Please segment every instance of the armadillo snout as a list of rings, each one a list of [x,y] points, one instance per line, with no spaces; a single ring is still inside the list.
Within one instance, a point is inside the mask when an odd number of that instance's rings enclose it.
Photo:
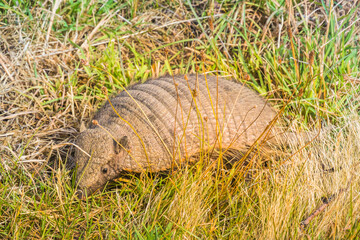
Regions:
[[[84,188],[79,188],[75,191],[77,192],[75,193],[77,198],[81,200],[83,200],[87,198],[89,196],[94,192],[96,191],[90,189]]]
[[[77,198],[81,200],[82,200],[86,198],[86,194],[82,191],[84,190],[77,190],[76,193],[75,192]]]

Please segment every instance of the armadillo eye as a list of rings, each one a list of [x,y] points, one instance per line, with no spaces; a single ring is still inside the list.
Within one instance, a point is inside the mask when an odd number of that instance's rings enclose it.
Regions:
[[[107,168],[102,168],[101,172],[102,170],[102,173],[106,174],[108,170]]]

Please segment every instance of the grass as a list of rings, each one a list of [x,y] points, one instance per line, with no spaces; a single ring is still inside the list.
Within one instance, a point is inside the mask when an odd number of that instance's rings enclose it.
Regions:
[[[209,238],[234,239],[344,238],[355,239],[359,236],[359,190],[358,167],[360,126],[358,113],[359,71],[359,8],[350,1],[270,1],[261,0],[248,2],[214,1],[197,4],[186,1],[76,1],[0,1],[0,239],[75,239],[205,239]],[[274,160],[271,168],[252,168],[252,178],[248,179],[237,169],[229,169],[218,172],[204,160],[168,175],[127,174],[119,182],[83,201],[79,201],[74,195],[73,179],[64,165],[70,153],[68,143],[73,141],[81,126],[85,125],[106,97],[101,90],[104,85],[111,95],[119,92],[123,86],[168,74],[190,73],[209,72],[239,79],[264,96],[278,109],[285,107],[283,118],[286,124],[305,129],[318,128],[317,120],[321,119],[324,129],[314,143],[288,158]],[[300,224],[325,202],[330,201],[324,211],[311,220],[304,229]],[[304,144],[284,149],[291,154]],[[254,154],[254,162],[263,156]]]

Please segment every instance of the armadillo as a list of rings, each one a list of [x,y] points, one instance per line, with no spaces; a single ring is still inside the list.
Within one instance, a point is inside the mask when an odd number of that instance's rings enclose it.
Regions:
[[[168,76],[146,81],[145,83],[136,84],[124,90],[101,107],[94,117],[93,124],[79,135],[76,141],[76,148],[74,157],[77,167],[76,181],[79,189],[79,195],[88,195],[105,186],[107,182],[116,179],[122,171],[141,172],[148,171],[155,172],[169,169],[184,161],[201,150],[213,148],[230,149],[238,149],[253,145],[272,122],[276,115],[276,111],[259,94],[234,80],[227,80],[218,76],[200,75],[190,75]]]

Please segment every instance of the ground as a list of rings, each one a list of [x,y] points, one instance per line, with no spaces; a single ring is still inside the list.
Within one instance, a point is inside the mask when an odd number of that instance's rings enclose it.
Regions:
[[[213,238],[246,239],[355,238],[359,237],[359,141],[360,131],[358,107],[359,91],[359,8],[354,1],[226,1],[59,1],[4,1],[0,2],[0,237],[6,239],[100,239],[202,239]],[[259,163],[264,157],[261,151],[252,153],[250,167],[222,169],[200,158],[199,163],[168,174],[128,174],[106,189],[83,201],[76,198],[73,176],[67,167],[71,157],[71,147],[81,128],[87,125],[96,110],[107,99],[101,88],[106,88],[111,96],[130,84],[168,74],[182,74],[195,72],[232,77],[246,84],[263,96],[281,113],[282,124],[300,132],[316,132],[317,137],[311,143],[303,139],[284,149],[282,157],[265,156],[272,165]]]

